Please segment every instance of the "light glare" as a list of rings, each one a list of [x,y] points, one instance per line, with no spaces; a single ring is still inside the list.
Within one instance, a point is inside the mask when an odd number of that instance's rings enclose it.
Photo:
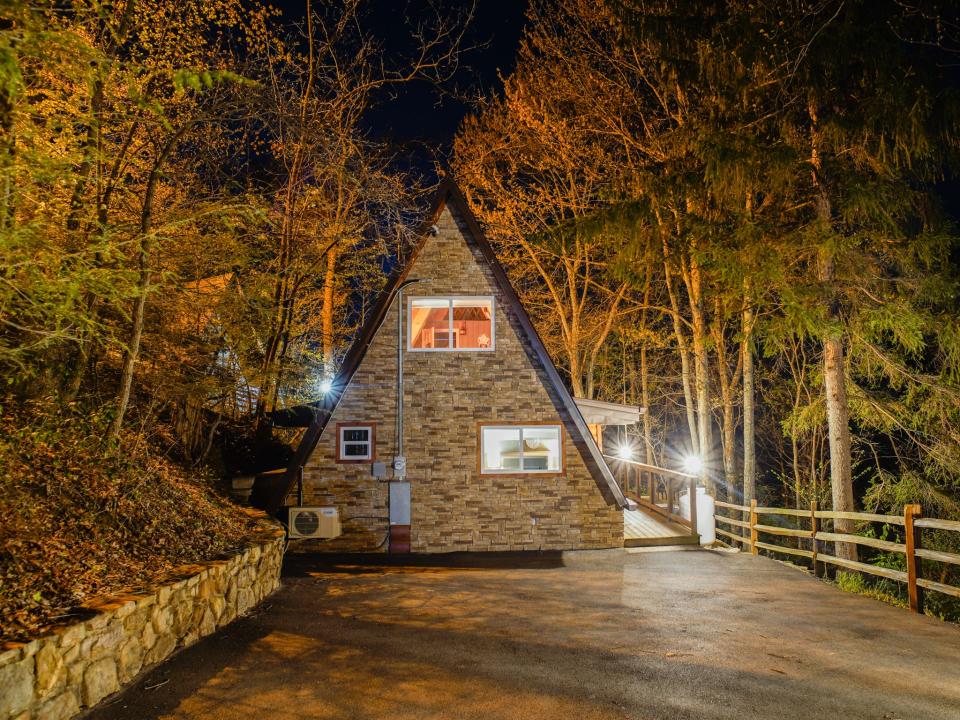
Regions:
[[[702,471],[703,465],[701,458],[695,455],[690,455],[685,458],[683,464],[684,468],[688,473],[696,475]]]
[[[323,378],[319,383],[318,387],[319,391],[323,394],[329,393],[333,386],[332,380],[328,378]]]
[[[618,452],[618,458],[625,460],[629,460],[633,458],[633,450],[631,446],[624,444],[619,447]]]

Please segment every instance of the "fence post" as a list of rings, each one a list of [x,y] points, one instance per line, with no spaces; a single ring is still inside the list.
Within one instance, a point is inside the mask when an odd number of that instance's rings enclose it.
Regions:
[[[816,538],[819,528],[818,520],[816,516],[817,508],[817,503],[814,499],[810,504],[811,538],[812,548],[811,546],[812,556],[812,572],[815,577],[820,577],[820,569],[818,563],[818,547]]]
[[[921,540],[921,529],[915,526],[914,521],[917,517],[922,517],[922,506],[915,504],[906,504],[904,508],[904,516],[905,538],[909,604],[912,611],[922,614],[924,610],[924,602],[923,589],[917,585],[917,581],[922,575],[922,559],[916,556],[915,551],[922,547]]]
[[[756,510],[757,506],[757,499],[751,499],[749,518],[750,534],[750,540],[751,554],[758,555],[758,549],[756,545],[758,538],[758,533],[756,529],[758,515]]]

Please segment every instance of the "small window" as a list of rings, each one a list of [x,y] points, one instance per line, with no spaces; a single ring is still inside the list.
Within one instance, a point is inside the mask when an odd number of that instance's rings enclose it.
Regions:
[[[416,351],[485,351],[494,349],[494,301],[492,297],[410,297],[408,324],[408,349]]]
[[[338,424],[337,457],[340,462],[365,462],[375,460],[375,427],[371,424]]]
[[[562,433],[560,425],[509,426],[493,425],[483,425],[481,429],[481,474],[541,473],[563,473]]]

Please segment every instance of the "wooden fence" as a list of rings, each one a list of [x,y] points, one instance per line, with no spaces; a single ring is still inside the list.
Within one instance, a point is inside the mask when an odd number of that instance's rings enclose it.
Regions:
[[[740,518],[724,516],[718,513],[714,516],[717,523],[729,526],[732,530],[716,528],[717,535],[748,547],[755,556],[760,549],[810,559],[814,575],[821,576],[825,563],[907,584],[910,610],[923,613],[924,591],[929,590],[960,598],[960,587],[923,578],[922,559],[960,566],[960,554],[950,553],[923,548],[922,529],[960,532],[960,522],[923,517],[921,505],[905,505],[903,516],[819,510],[814,502],[808,510],[758,506],[754,499],[749,506],[717,501],[715,507],[740,513]],[[846,559],[822,552],[822,542],[855,544],[904,555],[906,560],[906,572]],[[857,535],[821,531],[821,521],[841,520],[903,526],[904,543]],[[785,546],[762,541],[764,534],[798,538],[798,545],[808,544],[808,548]],[[796,518],[797,528],[760,523],[762,516],[788,516]]]

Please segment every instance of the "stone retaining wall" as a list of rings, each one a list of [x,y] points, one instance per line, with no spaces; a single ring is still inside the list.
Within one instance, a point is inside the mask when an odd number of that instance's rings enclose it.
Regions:
[[[56,628],[51,634],[24,644],[8,643],[0,647],[0,720],[65,720],[90,707],[134,680],[141,672],[236,619],[278,588],[284,541],[282,528],[266,529],[252,537],[244,550],[229,558],[182,567],[153,593],[108,597],[84,606],[96,614],[81,622]]]

